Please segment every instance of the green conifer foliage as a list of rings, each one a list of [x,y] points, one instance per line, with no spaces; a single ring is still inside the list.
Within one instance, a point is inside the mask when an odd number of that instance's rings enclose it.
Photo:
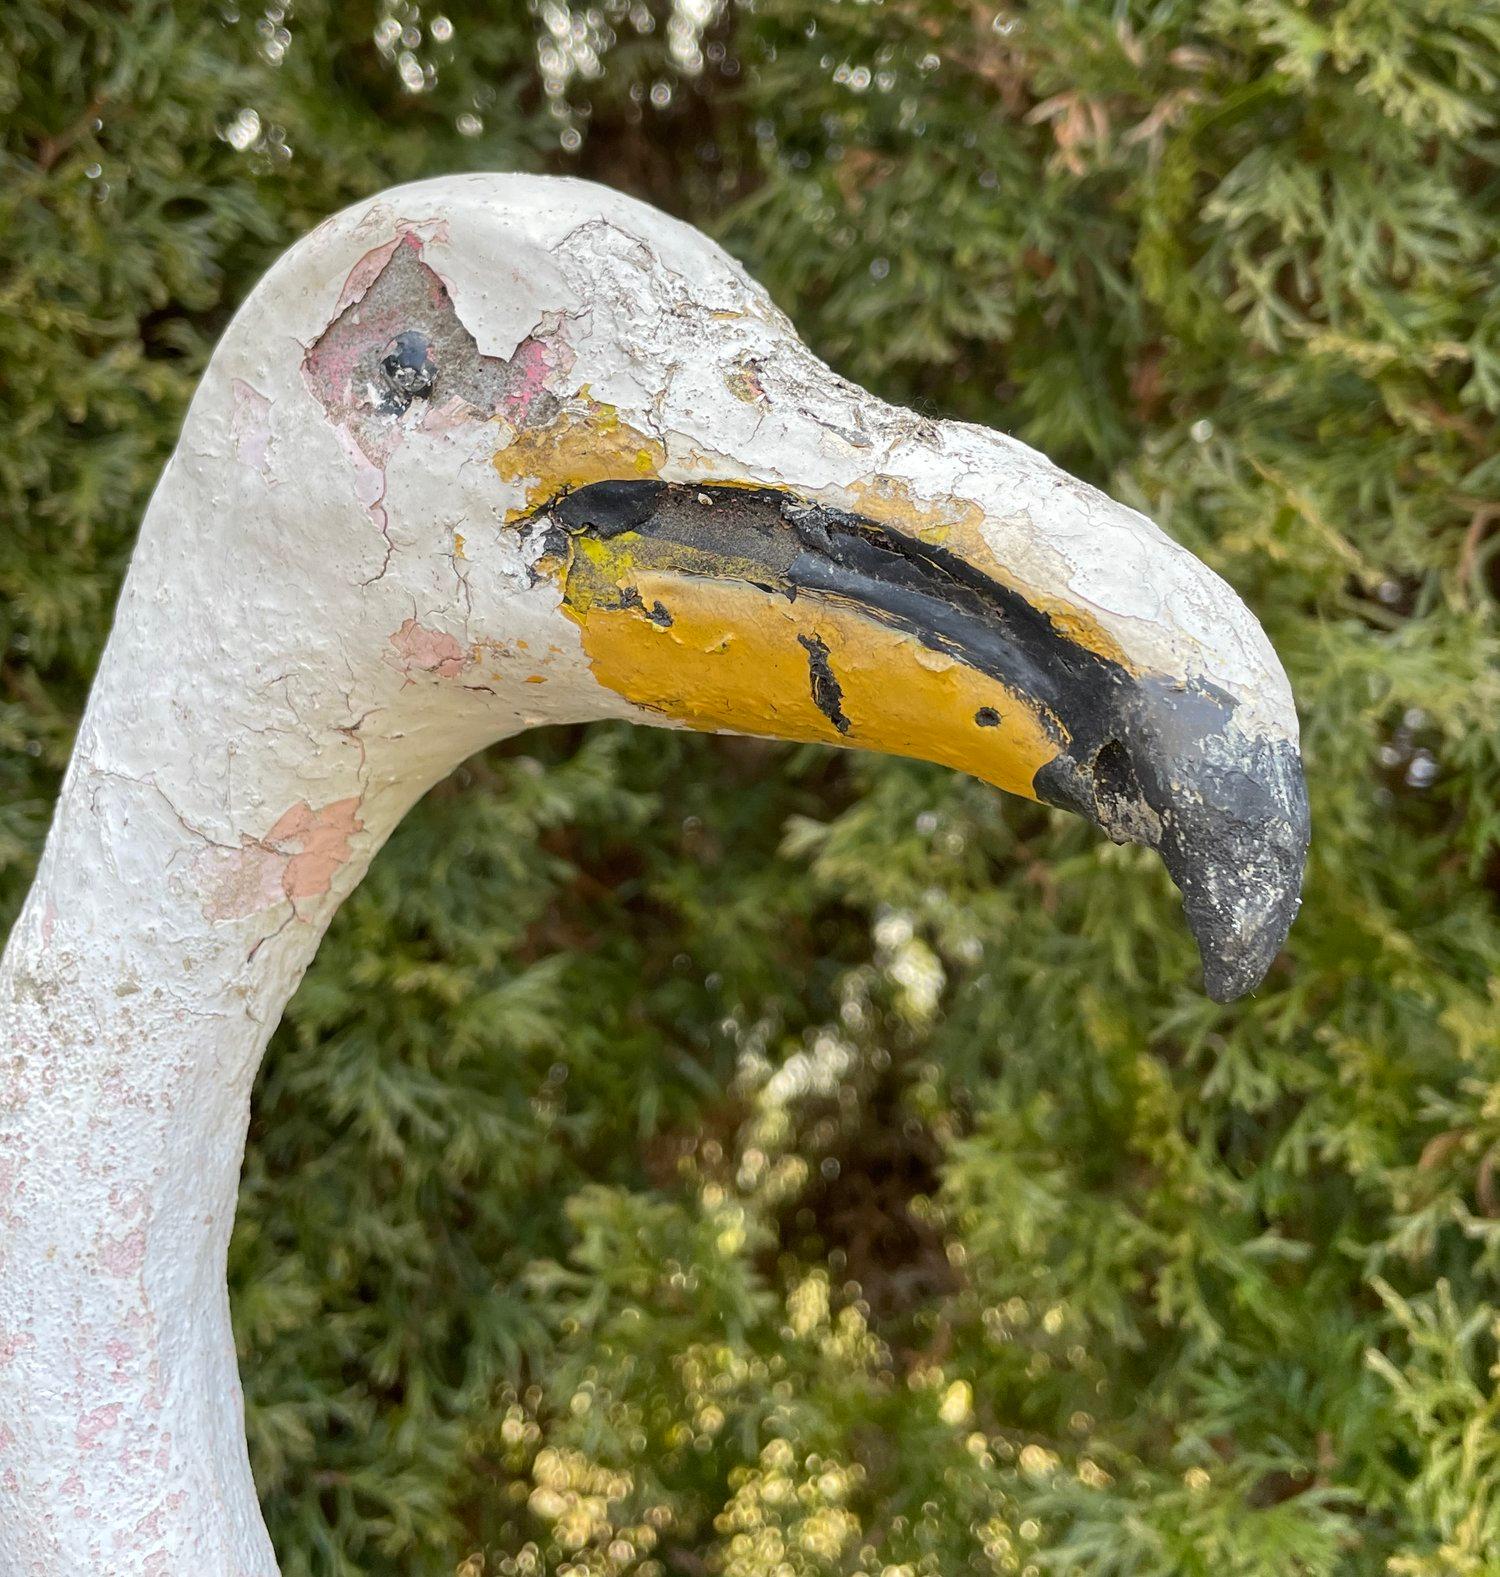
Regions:
[[[1500,11],[1493,0],[1035,0],[1010,11],[951,0],[662,0],[431,5],[10,0],[0,20],[0,905],[11,917],[28,882],[136,524],[212,342],[263,266],[324,213],[392,181],[468,167],[570,170],[631,189],[719,233],[835,366],[891,399],[1009,429],[1148,511],[1241,590],[1287,660],[1303,715],[1315,834],[1305,910],[1265,989],[1232,1009],[1202,997],[1174,895],[1154,859],[962,778],[908,763],[603,727],[527,736],[470,763],[412,814],[339,917],[274,1043],[258,1086],[231,1272],[256,1476],[286,1572],[597,1577],[1028,1574],[1475,1577],[1500,1571],[1500,852],[1500,444]]]

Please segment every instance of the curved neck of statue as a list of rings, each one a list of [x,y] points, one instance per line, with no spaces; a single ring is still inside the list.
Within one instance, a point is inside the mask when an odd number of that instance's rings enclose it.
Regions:
[[[524,725],[487,687],[428,705],[458,643],[416,619],[396,579],[375,614],[344,618],[348,592],[292,563],[280,583],[251,575],[261,600],[235,606],[237,523],[212,507],[212,471],[184,440],[149,509],[32,892],[0,963],[0,1493],[12,1500],[5,1529],[25,1528],[25,1548],[0,1549],[2,1571],[70,1571],[82,1529],[100,1570],[268,1574],[276,1570],[248,1465],[224,1271],[254,1076],[268,1039],[338,906],[412,802],[472,751]],[[372,617],[385,622],[362,653],[347,648]],[[309,619],[306,601],[322,601],[320,623]]]

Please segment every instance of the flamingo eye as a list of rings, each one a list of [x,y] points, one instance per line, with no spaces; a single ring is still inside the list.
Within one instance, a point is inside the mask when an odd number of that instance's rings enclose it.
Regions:
[[[402,331],[388,346],[381,360],[381,369],[394,391],[408,402],[413,398],[430,396],[437,379],[437,368],[431,356],[430,343],[426,336],[414,331]]]

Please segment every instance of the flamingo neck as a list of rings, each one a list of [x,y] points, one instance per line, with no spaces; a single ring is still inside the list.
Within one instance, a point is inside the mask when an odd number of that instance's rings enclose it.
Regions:
[[[213,592],[224,565],[175,571],[185,533],[166,529],[192,501],[170,474],[148,515],[35,882],[0,963],[0,1572],[103,1571],[146,1576],[190,1571],[268,1577],[277,1570],[250,1474],[224,1270],[254,1076],[268,1039],[338,906],[410,804],[483,740],[470,720],[424,719],[411,676],[379,661],[360,669],[311,648],[280,659],[263,636],[265,613]],[[401,627],[400,609],[382,605],[374,635]]]
[[[393,795],[372,809],[358,781],[324,784],[314,803],[298,800],[262,836],[234,835],[174,801],[169,789],[110,760],[108,724],[120,721],[121,690],[105,685],[92,700],[84,741],[71,767],[38,878],[0,965],[0,1571],[275,1573],[249,1467],[224,1277],[253,1078],[267,1041],[336,908],[404,808]]]

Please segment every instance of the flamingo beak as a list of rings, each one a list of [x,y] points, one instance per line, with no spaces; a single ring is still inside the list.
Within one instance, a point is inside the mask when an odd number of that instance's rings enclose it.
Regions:
[[[1308,832],[1307,795],[1295,742],[1243,727],[1236,698],[1200,679],[1154,671],[1081,635],[1082,625],[950,551],[885,525],[775,488],[636,480],[597,482],[552,499],[524,525],[536,538],[536,572],[553,576],[598,680],[665,724],[871,749],[945,763],[1014,793],[1079,813],[1116,840],[1157,848],[1181,892],[1211,997],[1228,1002],[1255,988],[1279,951],[1298,907]]]

